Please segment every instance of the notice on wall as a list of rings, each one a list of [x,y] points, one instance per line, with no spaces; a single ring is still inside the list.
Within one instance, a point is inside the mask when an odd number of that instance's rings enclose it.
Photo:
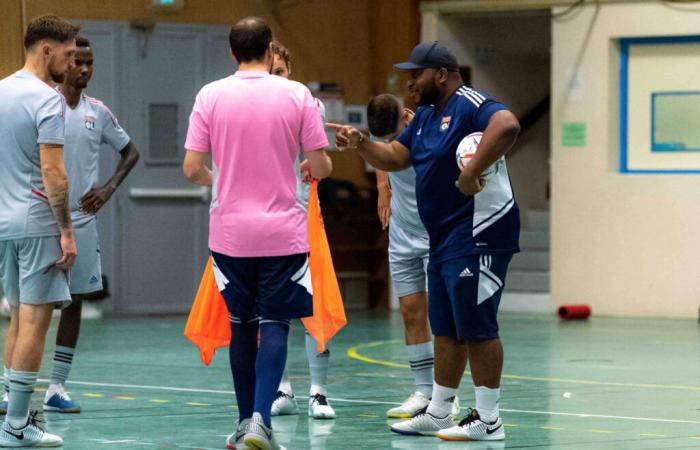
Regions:
[[[565,147],[585,147],[587,139],[586,128],[586,123],[576,122],[564,122],[562,126],[562,145]]]

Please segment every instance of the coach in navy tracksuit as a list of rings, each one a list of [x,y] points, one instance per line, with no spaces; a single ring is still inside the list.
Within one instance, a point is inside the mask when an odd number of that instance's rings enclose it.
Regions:
[[[389,144],[374,142],[353,127],[335,126],[338,147],[357,149],[361,156],[378,169],[389,171],[402,170],[412,165],[416,173],[416,192],[419,214],[429,234],[430,258],[428,273],[430,323],[435,339],[435,380],[430,404],[424,412],[407,421],[391,426],[393,432],[412,435],[435,435],[446,440],[503,440],[505,435],[498,409],[503,352],[498,333],[497,312],[509,262],[518,250],[519,214],[503,156],[513,146],[520,129],[517,119],[503,104],[463,84],[456,59],[450,51],[436,42],[420,43],[412,52],[409,62],[395,65],[396,69],[409,71],[408,90],[419,108],[409,127],[394,141]],[[476,407],[457,427],[452,423],[451,406],[468,360],[476,393]],[[476,154],[462,171],[457,167],[455,154],[460,142],[473,132],[484,132]]]

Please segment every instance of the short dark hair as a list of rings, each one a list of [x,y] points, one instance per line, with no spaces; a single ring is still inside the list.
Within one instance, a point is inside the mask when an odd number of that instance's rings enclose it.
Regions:
[[[232,26],[229,35],[230,49],[239,63],[247,62],[262,59],[272,40],[272,32],[270,28],[264,20],[258,17],[246,17]]]
[[[42,39],[47,39],[62,43],[66,42],[75,38],[80,30],[79,26],[75,25],[60,17],[53,15],[45,15],[31,20],[28,25],[24,38],[24,45],[25,49],[29,49]]]
[[[383,137],[395,132],[398,128],[401,115],[401,106],[400,101],[396,96],[389,94],[381,94],[372,98],[367,106],[367,110],[368,124],[371,134],[377,137]]]
[[[291,54],[289,50],[277,40],[274,40],[271,42],[272,46],[272,50],[273,54],[277,55],[284,61],[286,66],[289,68],[291,63]]]
[[[77,36],[76,39],[76,46],[82,48],[91,47],[91,45],[90,41],[86,38],[82,36]]]

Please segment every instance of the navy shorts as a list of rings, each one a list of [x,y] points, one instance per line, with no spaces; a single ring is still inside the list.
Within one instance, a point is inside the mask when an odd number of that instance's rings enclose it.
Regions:
[[[311,278],[308,262],[308,253],[274,257],[232,257],[212,252],[214,274],[218,287],[224,298],[231,316],[245,322],[259,318],[275,320],[282,320],[312,316],[313,312]]]
[[[432,331],[435,336],[449,336],[461,341],[478,341],[498,338],[497,313],[506,278],[507,269],[513,255],[509,254],[480,255],[475,254],[439,262],[430,261],[428,269],[428,283],[430,295],[429,304],[429,318]]]

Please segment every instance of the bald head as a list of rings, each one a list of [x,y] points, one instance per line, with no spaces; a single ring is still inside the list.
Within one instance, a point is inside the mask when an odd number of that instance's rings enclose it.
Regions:
[[[254,61],[262,60],[272,40],[272,32],[270,28],[264,20],[258,17],[246,17],[235,24],[230,30],[229,39],[231,50],[239,64]]]

